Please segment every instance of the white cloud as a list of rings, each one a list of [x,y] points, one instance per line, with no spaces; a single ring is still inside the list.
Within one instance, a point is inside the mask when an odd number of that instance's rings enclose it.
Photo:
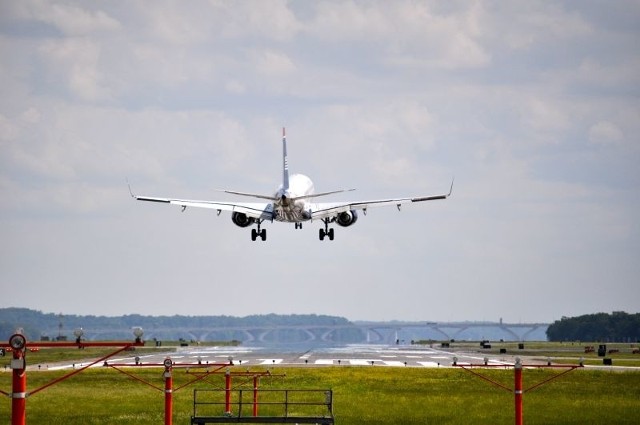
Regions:
[[[72,94],[85,101],[91,101],[108,100],[112,98],[112,91],[107,87],[105,74],[101,71],[100,62],[101,50],[100,45],[88,39],[68,39],[61,41],[50,40],[41,46],[40,51],[47,66],[52,68],[49,71],[54,78],[53,84],[61,82],[69,89]]]
[[[624,140],[624,135],[620,128],[610,121],[599,121],[599,122],[590,127],[588,136],[591,143],[601,145],[616,144]]]
[[[525,3],[510,3],[506,4],[496,3],[490,5],[483,3],[488,6],[484,16],[487,29],[491,27],[491,36],[499,46],[504,45],[510,49],[523,51],[530,50],[547,45],[549,49],[554,50],[563,45],[569,40],[591,35],[593,31],[592,27],[579,13],[569,10],[571,5],[565,7],[562,3],[540,2],[527,2]]]
[[[259,51],[253,52],[253,56],[255,56],[256,69],[259,73],[271,76],[283,78],[293,73],[296,69],[296,67],[292,60],[285,53],[269,50]]]
[[[107,13],[100,9],[96,10],[90,10],[94,7],[81,7],[86,5],[82,3],[78,4],[69,4],[72,2],[54,2],[43,0],[26,0],[18,2],[12,2],[6,5],[6,11],[9,15],[22,19],[31,19],[53,25],[57,29],[67,36],[79,36],[104,32],[112,32],[122,29],[120,23]]]
[[[353,43],[356,50],[359,44],[364,44],[366,49],[372,49],[381,57],[380,62],[400,67],[432,67],[450,69],[484,67],[490,63],[490,56],[479,42],[478,37],[482,33],[480,20],[474,15],[482,10],[473,6],[457,14],[438,14],[425,2],[374,3],[357,3],[350,1],[334,3],[319,3],[317,7],[317,16],[306,30],[319,38],[341,43]]]

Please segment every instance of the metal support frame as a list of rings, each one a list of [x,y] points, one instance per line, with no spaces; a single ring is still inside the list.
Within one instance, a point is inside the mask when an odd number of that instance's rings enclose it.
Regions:
[[[553,365],[549,363],[547,365],[533,364],[523,364],[517,357],[514,366],[502,364],[499,365],[495,364],[490,365],[486,363],[480,364],[473,364],[461,365],[454,361],[453,366],[461,368],[486,381],[495,386],[513,393],[514,395],[515,425],[523,425],[523,397],[524,393],[531,391],[574,370],[584,367],[581,365]],[[523,368],[549,368],[568,369],[560,373],[527,388],[523,388]],[[513,389],[473,370],[474,366],[476,368],[508,368],[513,367],[514,371],[514,387]]]
[[[10,394],[0,389],[0,393],[12,397],[12,417],[11,425],[26,425],[26,398],[75,375],[98,363],[103,361],[132,347],[143,346],[144,344],[138,336],[134,342],[125,341],[103,342],[83,342],[79,339],[75,342],[28,342],[23,334],[17,333],[10,337],[8,344],[0,344],[0,348],[5,348],[12,351],[12,358],[11,367],[13,372],[12,383],[12,391]],[[118,350],[82,367],[29,392],[27,390],[27,378],[25,354],[29,350],[44,348],[66,348],[103,347],[119,347]]]
[[[164,408],[165,416],[164,425],[173,425],[173,393],[202,380],[208,376],[219,372],[223,368],[235,365],[231,359],[228,363],[209,363],[205,365],[201,363],[175,363],[168,357],[161,363],[142,363],[136,362],[136,365],[128,364],[121,364],[105,362],[104,366],[109,367],[129,377],[164,393]],[[164,381],[164,388],[159,387],[134,375],[123,369],[123,367],[132,368],[164,367],[163,377]],[[197,377],[174,389],[173,382],[173,368],[209,368],[214,366],[215,370],[207,370],[198,375]]]
[[[233,415],[231,407],[233,405],[232,398],[233,389],[231,385],[234,381],[233,377],[246,377],[251,379],[237,385],[236,388],[247,384],[252,383],[253,393],[253,410],[252,408],[253,417],[257,417],[259,409],[259,388],[260,378],[267,376],[270,377],[285,377],[287,374],[273,374],[270,370],[264,371],[241,371],[225,370],[225,415]],[[194,397],[194,415],[196,408],[196,403]],[[200,374],[197,372],[187,371],[187,373]]]

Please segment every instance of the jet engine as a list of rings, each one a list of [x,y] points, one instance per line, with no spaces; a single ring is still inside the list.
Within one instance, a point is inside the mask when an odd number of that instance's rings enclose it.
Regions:
[[[350,226],[356,222],[358,217],[356,212],[355,210],[351,210],[347,212],[342,212],[337,215],[336,219],[336,223],[342,227],[346,227]]]
[[[248,217],[246,214],[238,212],[233,212],[232,215],[232,219],[233,223],[240,227],[247,227],[251,225],[256,221],[253,217]]]

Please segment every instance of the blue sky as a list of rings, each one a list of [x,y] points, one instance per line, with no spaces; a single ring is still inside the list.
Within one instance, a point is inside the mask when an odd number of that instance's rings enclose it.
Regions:
[[[0,288],[0,307],[18,306],[68,314],[243,315],[275,312],[333,314],[356,320],[500,320],[511,322],[549,321],[589,312],[640,311],[640,101],[640,7],[637,2],[345,1],[113,1],[1,1],[0,6]],[[127,193],[126,177],[138,194],[199,199],[232,199],[215,191],[221,188],[270,194],[278,186],[281,173],[280,133],[287,126],[290,170],[310,175],[318,192],[353,187],[358,190],[335,198],[358,200],[445,193],[455,174],[454,195],[446,201],[372,210],[351,228],[337,228],[334,242],[318,241],[317,222],[295,231],[293,225],[269,224],[266,243],[252,243],[248,230],[234,226],[229,214],[134,202]]]

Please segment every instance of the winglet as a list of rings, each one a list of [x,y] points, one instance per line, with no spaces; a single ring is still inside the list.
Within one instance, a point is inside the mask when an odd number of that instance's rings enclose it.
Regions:
[[[284,126],[282,130],[283,139],[282,137],[283,147],[283,181],[282,186],[285,191],[289,189],[289,174],[287,154],[286,141],[286,131]]]
[[[455,175],[452,179],[452,184],[451,182],[450,190],[447,196],[447,197],[451,196],[452,192],[455,179]]]
[[[128,178],[126,178],[126,182],[128,186],[129,191],[132,198],[137,198],[136,195],[133,194],[130,183],[129,184]]]

